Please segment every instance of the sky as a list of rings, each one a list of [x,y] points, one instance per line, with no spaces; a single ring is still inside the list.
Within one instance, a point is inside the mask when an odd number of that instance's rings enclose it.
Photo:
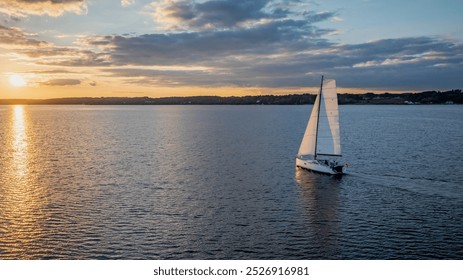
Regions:
[[[208,95],[231,96],[316,92],[322,75],[337,82],[338,93],[391,92],[416,92],[428,90],[462,89],[463,76],[463,1],[455,0],[260,0],[1,0],[0,5],[0,99],[123,96],[132,97],[145,96],[154,97]]]

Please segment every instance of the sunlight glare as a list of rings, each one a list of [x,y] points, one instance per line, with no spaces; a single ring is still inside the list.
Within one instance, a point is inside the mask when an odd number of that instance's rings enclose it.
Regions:
[[[21,76],[16,74],[14,74],[10,76],[9,79],[10,84],[15,87],[22,87],[26,85],[27,83],[25,79]]]
[[[27,138],[25,116],[24,107],[21,105],[15,105],[13,115],[13,146],[12,148],[16,166],[17,175],[21,177],[27,175]]]

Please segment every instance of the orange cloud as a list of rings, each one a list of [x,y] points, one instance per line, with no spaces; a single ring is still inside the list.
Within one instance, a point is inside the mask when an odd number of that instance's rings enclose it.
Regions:
[[[56,17],[66,13],[85,14],[87,11],[87,4],[86,0],[61,0],[59,1],[53,0],[3,0],[0,3],[0,13],[18,17],[24,17],[30,15],[47,15]]]
[[[54,79],[41,83],[42,85],[53,86],[72,86],[81,84],[81,81],[77,79]]]

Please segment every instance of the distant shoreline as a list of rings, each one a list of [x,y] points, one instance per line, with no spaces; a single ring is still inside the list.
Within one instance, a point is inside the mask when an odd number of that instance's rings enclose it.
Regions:
[[[94,98],[86,97],[44,99],[0,99],[0,105],[102,105],[292,105],[313,104],[315,100],[316,94],[303,94],[277,95],[244,96],[240,97],[233,96],[229,97],[209,96],[173,97],[152,98],[148,97],[98,97]],[[357,104],[392,105],[445,104],[463,104],[463,94],[461,89],[442,92],[438,91],[429,91],[417,93],[409,93],[393,94],[389,93],[377,94],[372,93],[358,94],[338,94],[338,101],[340,105]]]

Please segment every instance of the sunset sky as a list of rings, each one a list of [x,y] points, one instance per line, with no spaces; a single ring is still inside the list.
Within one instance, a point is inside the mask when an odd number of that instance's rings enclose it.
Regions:
[[[0,5],[0,98],[40,98],[98,96],[148,96],[153,97],[199,95],[245,95],[314,92],[321,75],[337,80],[338,92],[391,92],[456,89],[463,86],[463,0],[349,0],[292,0],[193,0],[1,0]]]

